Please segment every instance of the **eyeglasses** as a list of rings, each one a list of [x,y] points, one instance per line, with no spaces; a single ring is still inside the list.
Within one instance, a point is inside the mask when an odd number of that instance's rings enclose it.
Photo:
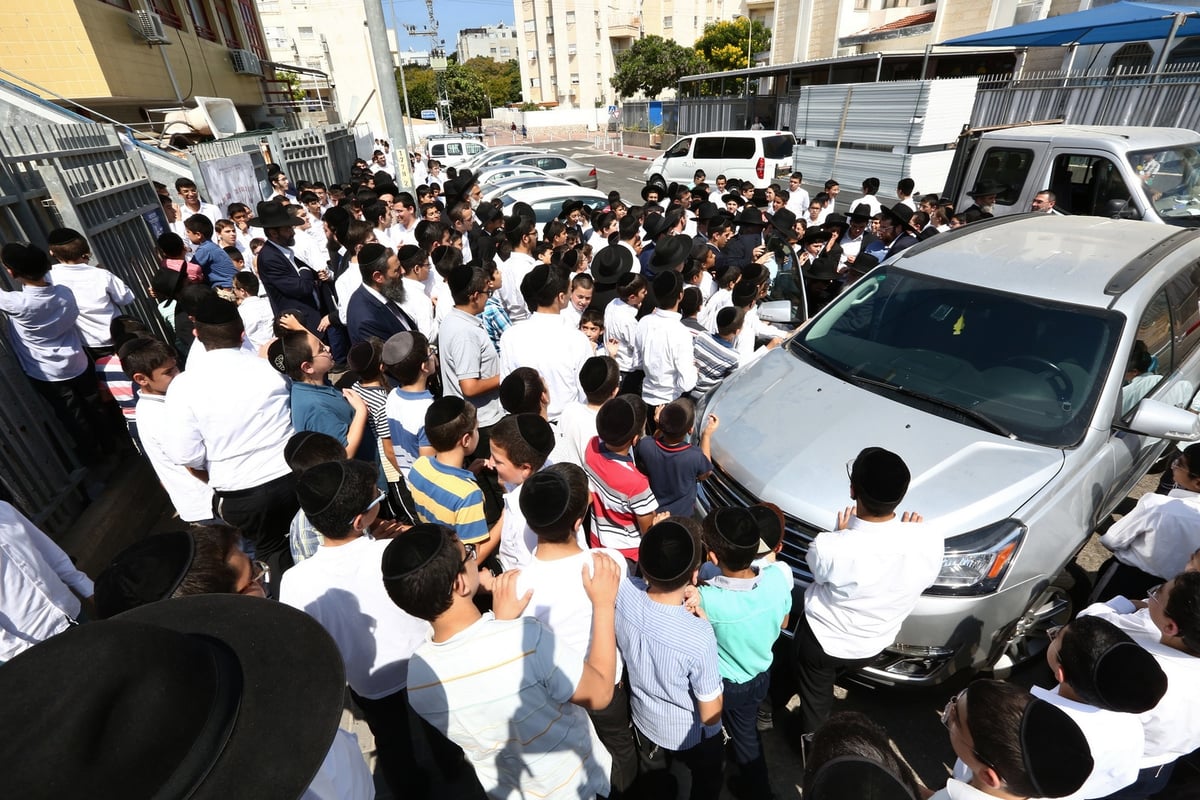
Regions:
[[[262,589],[270,582],[270,566],[261,560],[251,560],[251,574],[250,579],[246,586],[239,591],[240,594],[247,594],[254,593],[255,588]]]
[[[1184,454],[1180,453],[1172,462],[1172,467],[1179,467],[1185,470],[1189,478],[1196,479],[1200,479],[1200,475],[1197,474],[1190,471],[1188,462]]]
[[[363,509],[364,510],[360,513],[364,515],[368,513],[374,508],[380,505],[385,498],[384,494],[381,492]]]
[[[1159,584],[1147,590],[1146,596],[1147,600],[1153,601],[1157,604],[1161,602],[1159,597],[1165,584]]]
[[[464,570],[468,562],[477,558],[477,548],[475,544],[471,543],[464,544],[465,555],[461,563],[461,568]]]
[[[960,699],[965,700],[969,687],[964,689],[949,700],[940,715],[941,723],[952,733],[954,728],[961,728],[961,721],[958,714],[957,706]],[[982,763],[997,773],[998,778],[999,773],[995,765],[972,747],[971,753]]]
[[[847,461],[845,466],[846,470],[847,478],[852,480],[852,475],[853,467],[855,463],[856,459],[851,459]]]

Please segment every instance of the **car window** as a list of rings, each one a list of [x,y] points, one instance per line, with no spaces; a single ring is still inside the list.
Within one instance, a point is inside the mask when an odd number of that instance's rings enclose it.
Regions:
[[[562,169],[565,167],[565,163],[562,159],[550,157],[544,157],[537,160],[536,166],[546,171]]]
[[[989,182],[997,183],[1004,187],[997,195],[996,204],[1011,206],[1019,200],[1034,158],[1034,152],[1029,149],[1006,147],[992,147],[987,150],[978,174],[975,179],[976,185]]]
[[[789,159],[793,157],[793,152],[795,144],[794,136],[789,135],[776,135],[762,138],[763,143],[764,157],[772,159]]]
[[[442,144],[435,144],[431,146],[430,155],[434,157],[445,156],[445,146]]]
[[[880,269],[842,294],[788,344],[796,356],[863,388],[926,412],[1029,442],[1058,447],[1073,446],[1084,436],[1106,380],[1124,322],[1120,314],[1007,293],[892,268]]]
[[[702,137],[697,139],[694,151],[694,158],[701,159],[717,159],[722,157],[723,145],[723,137],[712,136],[710,137]]]
[[[1181,271],[1166,287],[1167,295],[1171,306],[1172,326],[1174,337],[1174,362],[1177,369],[1200,343],[1200,261]]]
[[[483,151],[484,147],[478,143],[471,142],[466,144],[466,151],[468,155],[475,155]]]
[[[1163,380],[1174,368],[1174,355],[1170,305],[1165,291],[1156,294],[1143,313],[1138,323],[1135,344],[1127,363],[1121,394],[1120,417],[1129,417],[1139,401],[1153,395]]]
[[[756,141],[754,138],[742,136],[732,136],[724,138],[723,158],[730,159],[746,160],[754,158],[756,154]]]
[[[665,155],[668,157],[679,157],[686,156],[689,152],[690,147],[693,140],[689,138],[685,138],[678,141],[671,146],[667,151]]]
[[[1131,195],[1117,165],[1104,155],[1070,154],[1063,153],[1055,158],[1051,174],[1050,189],[1056,193],[1056,207],[1068,213],[1082,215],[1109,216],[1108,205],[1113,200],[1130,201]]]
[[[446,154],[452,156],[461,156],[463,151],[461,143],[446,143]]]

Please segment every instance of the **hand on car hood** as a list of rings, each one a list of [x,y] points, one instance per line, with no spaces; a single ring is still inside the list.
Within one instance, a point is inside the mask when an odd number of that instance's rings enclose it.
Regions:
[[[725,382],[704,410],[717,415],[722,423],[713,440],[713,460],[724,472],[757,497],[778,504],[786,513],[823,530],[832,529],[837,511],[851,503],[846,466],[863,448],[878,445],[902,456],[913,477],[901,510],[917,511],[949,536],[1015,515],[1020,507],[1061,469],[1064,458],[1059,449],[1020,442],[906,404],[846,382],[794,358],[780,348]]]

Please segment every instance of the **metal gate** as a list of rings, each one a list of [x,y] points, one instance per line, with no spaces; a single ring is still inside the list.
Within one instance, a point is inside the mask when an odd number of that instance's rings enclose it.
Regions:
[[[348,180],[356,157],[356,147],[352,130],[342,127],[326,126],[300,130],[275,132],[270,135],[270,145],[273,159],[282,163],[294,186],[298,181],[323,182],[327,185]]]
[[[159,266],[148,218],[162,214],[159,200],[140,157],[128,157],[113,126],[95,124],[38,125],[0,128],[0,241],[29,241],[45,248],[47,231],[58,226],[72,227],[84,233],[98,262],[129,284],[137,299],[125,312],[140,318],[156,335],[169,342],[175,337],[145,290]],[[85,501],[77,488],[84,474],[57,420],[26,380],[9,346],[7,325],[1,325],[0,348],[0,490],[49,533],[62,533],[77,516]]]

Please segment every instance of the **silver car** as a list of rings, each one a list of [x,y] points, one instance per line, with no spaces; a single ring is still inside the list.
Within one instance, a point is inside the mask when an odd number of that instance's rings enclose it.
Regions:
[[[921,242],[860,278],[781,346],[733,375],[698,404],[697,419],[714,412],[722,422],[712,442],[714,473],[701,488],[700,509],[770,500],[785,511],[787,525],[783,557],[792,567],[799,593],[811,581],[806,548],[818,532],[834,528],[836,511],[851,502],[845,464],[866,446],[882,446],[903,456],[913,477],[901,510],[916,510],[946,538],[942,573],[921,598],[893,644],[858,675],[877,684],[934,685],[963,670],[1000,669],[1031,658],[1045,648],[1047,627],[1066,621],[1087,596],[1087,577],[1073,560],[1096,527],[1174,440],[1200,437],[1198,417],[1189,410],[1200,378],[1200,233],[1131,221],[1025,214],[982,222]],[[1151,370],[1128,381],[1130,355],[1143,348],[1151,355]]]
[[[509,164],[534,166],[556,177],[562,178],[574,184],[587,188],[597,188],[598,182],[597,170],[594,166],[586,165],[567,157],[554,153],[539,153],[512,157],[503,162]]]

